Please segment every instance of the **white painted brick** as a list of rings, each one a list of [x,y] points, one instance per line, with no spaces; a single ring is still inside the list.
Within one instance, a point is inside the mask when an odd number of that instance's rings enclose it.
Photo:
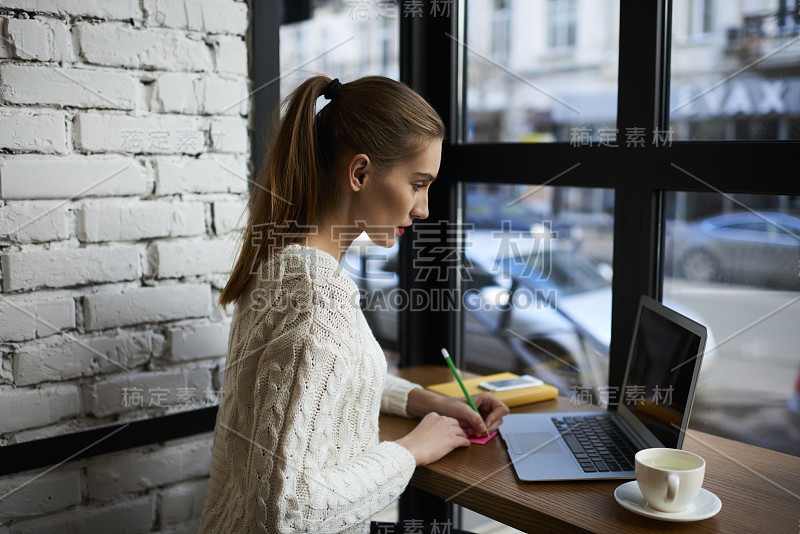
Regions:
[[[66,120],[65,113],[46,110],[35,111],[4,109],[0,111],[0,147],[16,151],[29,151],[65,154],[68,150],[66,140]]]
[[[217,72],[229,73],[243,75],[248,75],[248,57],[247,48],[244,41],[239,37],[219,35],[209,39],[215,43],[215,63]]]
[[[89,337],[83,336],[66,336],[55,341],[37,342],[26,344],[13,355],[15,385],[28,385],[46,381],[56,381],[105,373],[126,372],[138,365],[145,363],[151,355],[151,341],[149,332],[139,332],[133,333],[121,332],[114,336]]]
[[[229,332],[231,323],[227,322],[188,325],[170,328],[168,332],[168,338],[170,345],[169,358],[173,361],[182,361],[219,356],[225,356],[227,353]]]
[[[10,358],[6,353],[0,352],[0,384],[11,384],[13,381],[13,374],[12,363]]]
[[[173,278],[225,272],[230,272],[233,266],[235,246],[235,238],[227,237],[210,240],[188,240],[160,241],[155,243],[156,259],[156,272],[158,278]]]
[[[0,59],[4,59],[13,58],[13,51],[11,45],[4,39],[0,39]],[[0,19],[0,34],[2,34],[2,22]],[[5,534],[2,529],[0,526],[0,534]]]
[[[26,243],[45,242],[63,240],[69,238],[69,223],[67,215],[68,205],[62,201],[8,201],[5,206],[0,206],[0,239],[7,239],[12,242],[19,243]]]
[[[184,523],[170,526],[165,528],[160,531],[160,534],[198,534],[201,524],[201,517]],[[1,530],[0,534],[4,534]]]
[[[81,68],[64,68],[49,66],[33,66],[10,64],[0,65],[0,99],[8,103],[37,105],[50,104],[83,108],[134,109],[137,97],[139,80],[123,72]]]
[[[87,413],[100,417],[116,413],[151,407],[171,408],[183,404],[191,406],[200,406],[206,390],[211,388],[210,374],[208,368],[178,368],[167,371],[115,374],[91,384],[85,385],[83,398]],[[187,473],[180,477],[168,479],[156,485],[201,476],[208,473],[208,468],[195,472]],[[109,480],[99,485],[105,487],[113,482],[128,487],[135,483],[131,480]],[[93,498],[107,498],[111,495],[100,492],[96,489],[89,494]],[[138,405],[134,400],[134,391],[138,391],[142,400]],[[120,462],[120,469],[127,469],[128,462]],[[133,487],[128,492],[143,488]]]
[[[247,5],[227,0],[193,0],[191,9],[187,9],[184,0],[144,0],[144,10],[146,14],[146,20],[148,24],[182,29],[194,30],[209,33],[230,33],[244,35],[248,24]]]
[[[231,80],[215,77],[204,78],[202,110],[207,114],[220,115],[248,115],[250,103],[247,84],[242,81]]]
[[[50,424],[55,422],[62,418],[79,415],[79,388],[75,385],[58,385],[34,389],[17,389],[3,392],[0,396],[0,411],[3,415],[0,419],[0,433],[9,432]]]
[[[71,16],[83,15],[107,19],[141,19],[143,15],[139,6],[139,0],[115,0],[111,2],[103,0],[3,0],[3,8],[9,8]]]
[[[211,119],[210,127],[211,131],[210,135],[212,144],[211,149],[217,152],[238,153],[248,153],[250,140],[247,119],[236,117],[215,117]]]
[[[154,521],[155,509],[155,495],[147,495],[138,498],[116,502],[108,506],[90,507],[81,507],[33,519],[15,522],[9,526],[9,534],[51,534],[104,533],[129,534],[149,532]]]
[[[97,157],[65,158],[40,158],[20,157],[0,160],[0,196],[4,199],[24,199],[69,198],[92,196],[127,195],[148,194],[146,175],[136,160],[120,157],[115,158]]]
[[[1,255],[4,291],[12,291],[45,287],[60,287],[136,279],[141,275],[139,248],[132,245],[118,245],[111,247],[100,246],[94,247],[25,251]]]
[[[163,153],[180,153],[197,154],[204,150],[206,131],[209,127],[207,119],[177,115],[155,115],[144,117],[136,117],[125,115],[113,115],[90,112],[81,112],[75,116],[75,149],[92,152]]]
[[[161,491],[161,511],[160,522],[162,527],[175,525],[197,518],[201,516],[205,500],[208,491],[209,479],[204,479],[177,484]]]
[[[78,23],[74,27],[83,57],[90,63],[105,65],[144,69],[151,68],[175,71],[211,71],[213,66],[210,48],[197,36],[182,31],[162,29],[134,29],[129,24],[111,23]]]
[[[78,239],[85,242],[112,241],[122,241],[162,237],[187,236],[204,234],[206,230],[204,210],[204,204],[197,202],[131,201],[114,200],[86,203],[78,212]]]
[[[71,62],[75,60],[72,48],[71,38],[66,24],[59,20],[39,18],[35,19],[19,19],[11,18],[6,20],[5,35],[14,51],[14,57],[19,59],[44,61]]]
[[[0,500],[0,517],[5,522],[25,517],[47,514],[81,503],[81,489],[80,468],[76,465],[68,464],[44,474],[42,470],[29,471],[4,477],[0,481],[0,495],[4,496],[12,491],[10,495]]]
[[[28,429],[19,431],[10,436],[8,442],[10,444],[22,443],[34,440],[45,439],[53,437],[61,436],[83,430],[85,430],[85,425],[81,425],[78,420],[73,418],[64,420],[64,422],[58,423],[32,429]]]
[[[156,159],[156,165],[157,173],[156,190],[159,195],[165,195],[181,193],[208,193],[219,192],[242,193],[247,192],[249,187],[248,181],[250,177],[246,160],[242,158],[223,157],[211,158],[201,157],[197,159]]]
[[[220,235],[230,232],[242,229],[247,223],[247,211],[246,213],[247,203],[243,199],[241,202],[229,202],[221,201],[213,203],[213,207],[214,227],[217,234]]]
[[[244,81],[182,73],[164,73],[155,81],[155,85],[149,106],[152,111],[197,114],[247,115],[249,108],[249,98],[247,92],[247,85]]]
[[[142,323],[159,322],[186,318],[207,316],[211,310],[210,286],[203,284],[182,284],[131,289],[120,293],[99,293],[87,295],[84,299],[84,315],[86,330],[94,330]]]
[[[4,297],[0,302],[0,342],[15,341],[21,341],[51,335],[61,330],[75,328],[76,322],[75,301],[70,297],[55,297],[51,295],[13,295]]]
[[[202,79],[199,75],[171,72],[162,74],[155,81],[151,100],[149,104],[151,111],[164,112],[199,114],[202,108]]]

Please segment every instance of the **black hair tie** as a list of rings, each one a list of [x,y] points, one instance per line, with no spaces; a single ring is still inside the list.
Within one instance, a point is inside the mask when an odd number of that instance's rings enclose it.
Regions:
[[[338,78],[335,78],[327,85],[323,92],[323,97],[329,100],[331,100],[338,95],[342,84],[340,82]]]

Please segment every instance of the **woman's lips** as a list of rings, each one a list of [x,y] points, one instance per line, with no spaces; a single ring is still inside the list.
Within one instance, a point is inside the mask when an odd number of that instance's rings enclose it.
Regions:
[[[398,231],[401,236],[404,234],[404,228],[402,227],[398,227]]]

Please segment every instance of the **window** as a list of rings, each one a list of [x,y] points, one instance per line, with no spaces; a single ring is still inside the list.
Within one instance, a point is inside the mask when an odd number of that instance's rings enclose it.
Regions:
[[[464,292],[464,326],[465,368],[480,373],[512,372],[535,375],[560,388],[562,394],[570,396],[579,388],[586,388],[598,401],[607,381],[611,316],[614,191],[604,189],[493,183],[470,183],[466,185],[465,228],[465,259],[462,277]]]
[[[558,50],[569,49],[575,46],[577,33],[577,0],[548,0],[548,29],[547,27],[548,47],[552,50]]]
[[[575,137],[577,128],[589,139],[600,140],[606,130],[613,130],[616,120],[619,31],[619,2],[578,2],[574,0],[533,0],[522,2],[500,2],[485,0],[473,0],[468,3],[466,56],[467,88],[466,141],[471,142],[569,142]],[[592,24],[579,24],[580,20],[592,21]]]
[[[689,0],[686,15],[686,34],[690,37],[698,37],[708,34],[712,28],[712,0]]]
[[[399,33],[398,29],[399,9],[397,4],[390,2],[343,2],[328,0],[314,3],[313,13],[310,19],[294,23],[282,25],[280,31],[281,94],[283,98],[310,75],[323,74],[340,79],[343,83],[367,75],[380,75],[399,79]]]
[[[708,0],[675,0],[674,13],[670,101],[670,125],[674,130],[674,138],[686,140],[745,140],[800,139],[800,79],[797,75],[797,65],[800,60],[800,43],[796,36],[795,8],[782,0],[775,2],[712,2]],[[685,20],[687,30],[684,35],[678,22]],[[703,40],[694,39],[699,35],[705,36]]]
[[[793,437],[794,426],[786,423],[800,416],[798,381],[800,377],[800,357],[796,349],[796,326],[800,321],[800,202],[797,197],[758,195],[732,195],[713,193],[667,193],[666,198],[667,215],[665,259],[664,301],[707,326],[709,337],[693,410],[691,427],[799,456],[800,444]]]

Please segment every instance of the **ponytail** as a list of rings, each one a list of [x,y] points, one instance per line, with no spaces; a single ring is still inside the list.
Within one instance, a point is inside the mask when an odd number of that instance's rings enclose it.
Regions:
[[[283,102],[284,113],[263,163],[248,203],[248,222],[240,237],[241,251],[218,303],[223,306],[235,301],[243,293],[251,275],[271,251],[302,240],[310,228],[337,205],[341,190],[331,172],[339,156],[347,149],[367,154],[378,171],[420,154],[433,139],[443,139],[445,132],[444,125],[437,113],[425,100],[402,83],[384,77],[372,76],[339,85],[326,76],[314,76],[303,82]],[[331,100],[319,113],[315,113],[317,99],[332,85],[336,85],[324,95]]]

